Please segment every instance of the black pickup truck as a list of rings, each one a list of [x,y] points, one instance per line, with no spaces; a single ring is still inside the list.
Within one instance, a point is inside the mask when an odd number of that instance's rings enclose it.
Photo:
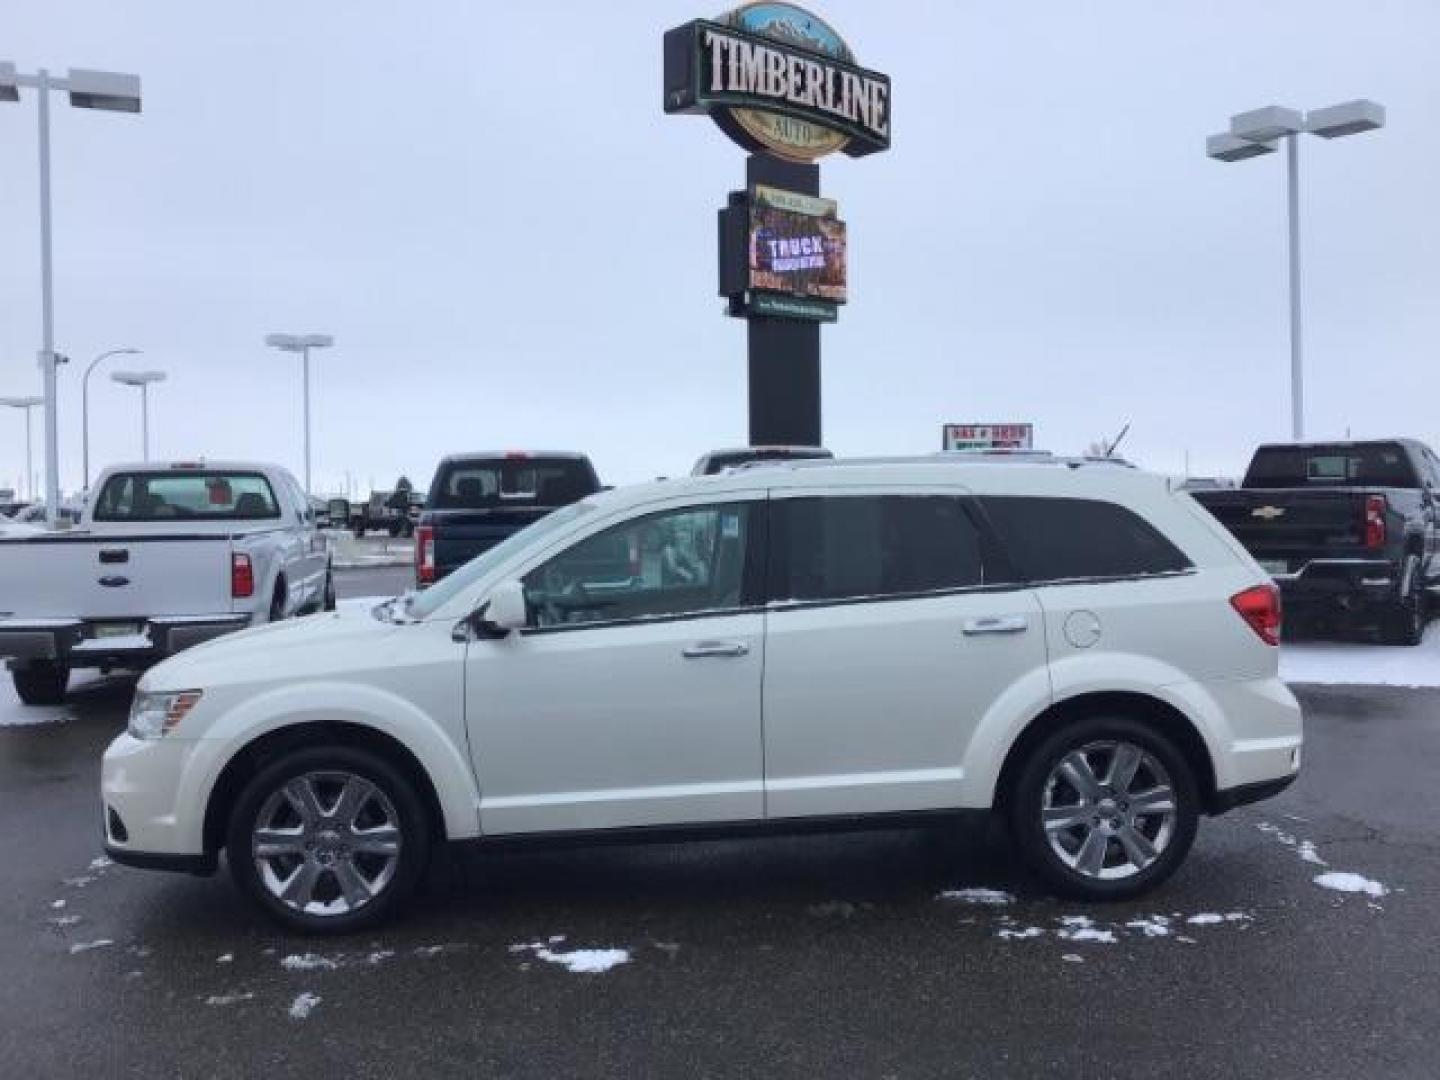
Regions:
[[[1319,623],[1340,618],[1377,620],[1384,639],[1393,644],[1418,645],[1427,620],[1428,592],[1440,573],[1437,557],[1437,501],[1440,495],[1440,460],[1423,442],[1397,437],[1387,440],[1265,445],[1257,448],[1240,489],[1191,492],[1277,580],[1285,603],[1287,623]]]
[[[552,512],[600,490],[598,477],[589,459],[581,453],[462,453],[444,458],[438,465],[416,529],[415,562],[417,587],[430,585],[526,526]]]

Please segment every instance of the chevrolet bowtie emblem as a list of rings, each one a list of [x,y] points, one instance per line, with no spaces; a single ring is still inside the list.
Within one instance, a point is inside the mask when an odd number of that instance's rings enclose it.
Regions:
[[[1270,521],[1282,516],[1286,513],[1284,508],[1271,505],[1257,507],[1251,511],[1251,517],[1260,518]]]

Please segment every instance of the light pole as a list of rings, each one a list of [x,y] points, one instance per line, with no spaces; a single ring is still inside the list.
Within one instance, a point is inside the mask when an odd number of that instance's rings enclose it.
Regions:
[[[142,445],[142,461],[149,462],[148,388],[150,384],[162,381],[166,378],[165,372],[153,370],[145,371],[119,371],[112,373],[111,377],[115,382],[140,388],[141,395]]]
[[[1240,161],[1274,152],[1278,139],[1287,140],[1287,198],[1288,210],[1292,436],[1297,441],[1304,439],[1303,363],[1301,297],[1298,135],[1306,132],[1330,139],[1381,128],[1385,122],[1385,107],[1372,101],[1361,99],[1311,111],[1303,117],[1300,111],[1274,105],[1232,116],[1229,131],[1207,137],[1206,150],[1208,157],[1224,162]]]
[[[88,380],[98,364],[109,357],[120,355],[138,355],[141,350],[127,347],[107,351],[95,357],[87,367],[82,379],[82,492],[88,492],[89,474],[88,396]]]
[[[272,333],[265,336],[265,344],[287,352],[298,353],[302,356],[304,433],[304,484],[307,500],[311,494],[311,436],[310,413],[310,370],[309,349],[331,347],[334,342],[333,336],[325,334],[300,334]]]
[[[25,486],[28,500],[33,502],[35,498],[33,466],[32,461],[32,432],[31,415],[34,408],[44,404],[45,398],[38,396],[0,398],[0,405],[17,408],[25,410],[26,432],[26,463]]]
[[[56,367],[62,360],[55,351],[53,317],[53,287],[51,225],[49,92],[53,89],[67,91],[73,107],[135,113],[141,109],[140,79],[134,75],[71,68],[65,78],[54,77],[43,67],[33,75],[18,74],[13,63],[0,63],[0,101],[18,102],[20,87],[38,90],[40,223],[42,294],[42,342],[38,357],[43,379],[45,411],[46,521],[53,527],[59,507],[58,417]]]

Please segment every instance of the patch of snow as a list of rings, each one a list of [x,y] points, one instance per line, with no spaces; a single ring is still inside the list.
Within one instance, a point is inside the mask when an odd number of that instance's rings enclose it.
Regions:
[[[373,951],[367,956],[366,961],[368,964],[377,965],[395,956],[395,951],[390,949],[382,949]]]
[[[62,909],[66,906],[67,902],[65,899],[58,899],[51,902],[50,907],[53,909],[58,910]]]
[[[234,953],[226,953],[217,957],[216,962],[218,964],[227,964],[233,962],[234,957]]]
[[[1225,919],[1223,915],[1216,913],[1201,913],[1188,917],[1186,922],[1192,925],[1212,925],[1224,923]]]
[[[428,957],[432,957],[440,954],[444,952],[446,948],[444,945],[419,946],[413,950],[415,955]]]
[[[289,1008],[288,1013],[291,1019],[301,1020],[307,1018],[313,1010],[323,999],[318,995],[307,991],[296,996]]]
[[[1062,961],[1074,963],[1084,963],[1084,958],[1078,954],[1068,953],[1061,956]]]
[[[63,884],[69,887],[76,888],[83,888],[97,879],[94,876],[86,875],[77,876],[63,879]]]
[[[1129,928],[1139,930],[1147,938],[1169,937],[1172,933],[1167,916],[1157,916],[1144,917],[1129,921],[1125,925]]]
[[[1197,943],[1196,939],[1183,935],[1177,935],[1175,938],[1176,941],[1184,944],[1188,944],[1192,945]]]
[[[93,859],[88,865],[87,869],[91,871],[96,871],[103,870],[113,865],[113,861],[106,857],[102,856]]]
[[[939,899],[958,901],[971,904],[984,905],[1005,905],[1014,902],[1015,898],[1012,894],[1004,891],[982,887],[969,887],[959,889],[942,891],[939,895]]]
[[[283,968],[290,971],[336,970],[339,966],[339,962],[331,958],[312,953],[286,955],[280,962]]]
[[[1280,655],[1280,675],[1285,681],[1295,683],[1381,685],[1415,687],[1440,687],[1440,631],[1432,624],[1419,647],[1399,649],[1387,646],[1352,643],[1314,642],[1288,643],[1282,647]]]
[[[608,971],[617,966],[629,962],[631,958],[629,950],[617,948],[591,949],[579,949],[566,952],[556,952],[546,948],[535,950],[535,956],[539,959],[564,966],[571,973],[600,973]]]
[[[81,917],[77,915],[69,915],[65,916],[55,917],[48,920],[51,925],[62,928],[77,924],[81,921]]]
[[[250,1000],[255,996],[253,992],[233,992],[235,993],[208,996],[205,1000],[206,1006],[227,1006]]]
[[[1045,932],[1041,927],[1028,927],[1020,930],[1002,928],[997,933],[998,938],[1009,940],[1025,940],[1043,936]]]
[[[1058,935],[1061,939],[1076,942],[1088,942],[1112,944],[1117,943],[1118,939],[1113,931],[1089,927],[1078,928],[1058,931]]]
[[[1252,920],[1253,916],[1244,912],[1230,912],[1223,915],[1226,922],[1239,922]]]
[[[1330,871],[1316,876],[1313,882],[1322,887],[1345,893],[1358,893],[1377,898],[1387,895],[1391,890],[1379,882],[1351,872]]]
[[[69,951],[71,955],[75,955],[93,950],[110,946],[114,944],[113,939],[106,939],[102,938],[94,941],[82,943],[76,943],[71,945]]]

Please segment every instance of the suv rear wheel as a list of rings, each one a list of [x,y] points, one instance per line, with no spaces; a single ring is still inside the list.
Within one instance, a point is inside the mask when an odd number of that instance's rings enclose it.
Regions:
[[[70,672],[68,667],[53,661],[32,661],[12,670],[12,678],[17,695],[24,704],[33,706],[62,704],[67,690]]]
[[[344,933],[372,926],[389,916],[414,890],[428,861],[430,839],[426,811],[411,782],[380,756],[357,747],[302,747],[269,764],[245,786],[231,817],[227,840],[228,863],[236,884],[274,919],[292,929],[310,933]]]
[[[1164,881],[1180,865],[1194,840],[1199,816],[1199,792],[1190,766],[1173,742],[1150,726],[1127,717],[1094,716],[1069,723],[1042,740],[1023,760],[1008,796],[1009,825],[1025,864],[1058,893],[1084,900],[1117,900],[1138,896]]]

